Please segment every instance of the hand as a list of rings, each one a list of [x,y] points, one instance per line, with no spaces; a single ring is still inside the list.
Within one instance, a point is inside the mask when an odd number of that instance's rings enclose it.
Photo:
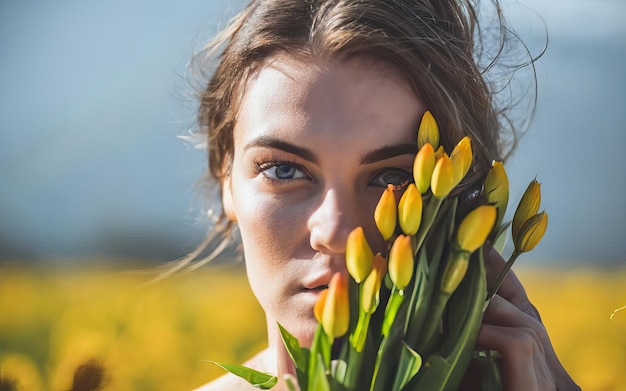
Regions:
[[[485,312],[482,325],[478,335],[477,344],[480,348],[498,351],[502,356],[502,365],[505,391],[526,390],[580,390],[560,363],[552,346],[551,342],[537,310],[530,302],[522,284],[512,271],[509,271],[496,295]],[[488,286],[491,286],[506,263],[495,250],[490,247],[485,253]]]

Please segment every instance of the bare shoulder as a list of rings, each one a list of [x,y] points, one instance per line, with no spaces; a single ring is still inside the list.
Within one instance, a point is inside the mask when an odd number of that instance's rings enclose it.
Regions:
[[[228,373],[194,390],[195,391],[242,391],[259,390],[256,388],[246,381],[237,376]],[[271,356],[267,349],[254,356],[254,357],[243,364],[244,365],[263,372],[274,372],[272,363],[270,360]]]

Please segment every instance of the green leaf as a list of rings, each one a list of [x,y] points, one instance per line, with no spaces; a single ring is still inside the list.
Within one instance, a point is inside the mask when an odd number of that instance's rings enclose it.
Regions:
[[[398,369],[396,373],[396,376],[393,387],[393,391],[401,391],[405,386],[418,372],[422,365],[422,357],[404,342],[404,349],[402,349],[400,356],[400,360],[398,364]]]
[[[308,390],[313,391],[330,391],[330,385],[326,373],[326,369],[324,364],[324,360],[321,354],[316,354],[311,356],[311,360],[313,364],[309,372],[309,379]]]
[[[279,323],[278,324],[280,334],[284,344],[292,360],[297,368],[306,369],[307,365],[306,361],[298,340],[290,333]]]
[[[244,366],[227,364],[212,361],[210,362],[237,376],[247,381],[255,387],[261,389],[270,389],[276,385],[278,380],[276,376],[249,368]]]

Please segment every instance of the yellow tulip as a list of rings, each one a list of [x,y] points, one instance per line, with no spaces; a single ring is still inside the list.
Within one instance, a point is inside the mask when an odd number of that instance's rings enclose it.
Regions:
[[[435,153],[432,144],[426,142],[419,150],[415,158],[413,168],[413,174],[416,186],[420,193],[423,194],[427,192],[430,186],[431,179],[435,163]]]
[[[521,228],[528,219],[537,214],[539,209],[541,200],[540,185],[536,180],[532,180],[528,186],[515,212],[512,222],[512,237],[514,238],[518,237]]]
[[[467,252],[472,253],[482,245],[493,228],[496,220],[497,213],[495,207],[491,205],[482,205],[473,210],[463,219],[458,228],[457,235],[457,243],[461,249]]]
[[[436,149],[435,154],[435,161],[439,160],[440,158],[446,154],[445,150],[443,146],[440,146]]]
[[[374,213],[374,218],[377,226],[385,241],[388,240],[393,234],[395,232],[397,215],[397,208],[395,196],[394,185],[389,184],[381,196]]]
[[[435,150],[439,145],[439,131],[437,123],[434,117],[430,111],[426,111],[423,115],[419,126],[418,133],[418,141],[417,139],[418,148],[422,148],[426,143],[431,143]]]
[[[328,289],[324,289],[326,290],[321,291],[316,302],[314,306],[314,314],[319,323],[322,323],[324,308],[327,297],[328,291]]]
[[[527,252],[532,250],[541,240],[547,228],[548,216],[544,211],[528,219],[521,228],[517,237],[514,237],[514,244],[516,249],[520,252]]]
[[[441,199],[446,197],[454,187],[456,184],[454,180],[454,169],[450,158],[445,154],[439,159],[438,159],[435,165],[431,181],[431,190],[434,196]]]
[[[398,289],[404,289],[409,283],[412,277],[414,265],[413,252],[410,236],[406,236],[401,234],[395,240],[390,250],[389,257],[388,271],[391,280]]]
[[[453,293],[461,282],[465,275],[469,264],[469,254],[466,252],[455,252],[449,260],[442,276],[441,286],[441,290],[445,293],[449,294]]]
[[[450,156],[451,161],[454,168],[454,177],[455,183],[459,183],[466,175],[470,168],[472,163],[473,157],[470,138],[466,136],[461,139],[461,140],[455,147]]]
[[[398,218],[399,224],[405,235],[413,235],[417,233],[422,219],[422,197],[415,184],[411,183],[407,187],[400,200],[398,206]]]
[[[334,274],[330,282],[322,313],[322,326],[327,335],[332,338],[337,338],[342,336],[348,331],[350,314],[348,290],[348,281],[346,276],[338,272]]]
[[[346,244],[346,266],[349,273],[354,279],[358,283],[364,280],[370,273],[372,269],[372,265],[373,253],[367,241],[362,227],[359,226],[352,230],[348,236]]]
[[[373,268],[371,272],[363,282],[361,294],[361,305],[364,312],[371,313],[376,310],[379,300],[379,295],[382,282],[387,271],[387,263],[380,253],[377,253],[373,260]]]
[[[487,175],[484,182],[484,186],[486,197],[489,203],[496,207],[498,214],[496,222],[496,226],[500,225],[503,219],[508,205],[509,193],[509,182],[503,163],[498,161],[493,161],[492,166]]]

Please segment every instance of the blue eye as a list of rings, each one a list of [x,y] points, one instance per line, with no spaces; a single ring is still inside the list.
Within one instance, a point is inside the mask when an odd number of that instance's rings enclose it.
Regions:
[[[391,168],[378,171],[374,176],[370,182],[370,185],[380,187],[385,187],[389,184],[392,184],[397,190],[401,190],[405,188],[409,183],[413,182],[412,174],[404,170],[395,168]]]
[[[297,179],[308,178],[308,177],[298,165],[292,163],[282,162],[270,162],[265,165],[265,167],[261,167],[260,170],[268,179],[272,180],[285,181]]]

